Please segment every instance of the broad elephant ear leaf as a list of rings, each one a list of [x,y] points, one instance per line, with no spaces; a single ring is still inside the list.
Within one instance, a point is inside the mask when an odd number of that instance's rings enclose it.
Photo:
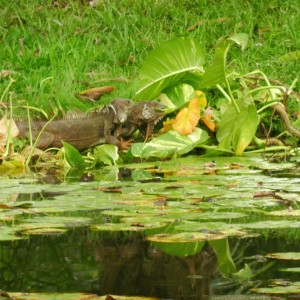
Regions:
[[[237,103],[241,113],[237,113],[232,104],[229,103],[221,109],[221,120],[218,132],[217,133],[217,139],[219,142],[219,148],[223,150],[235,152],[236,155],[242,155],[247,146],[248,146],[254,137],[259,123],[259,117],[255,107],[253,103],[247,104],[241,98]]]
[[[171,130],[159,136],[154,138],[150,142],[144,143],[134,143],[130,149],[131,154],[133,157],[146,158],[144,159],[155,158],[164,158],[178,156],[183,155],[189,152],[197,146],[203,144],[207,141],[209,137],[206,131],[196,127],[190,135],[182,135],[175,130]]]
[[[77,149],[71,145],[67,143],[62,141],[64,154],[65,158],[65,166],[67,166],[70,168],[75,168],[80,169],[85,167],[85,162],[81,155]]]
[[[248,39],[248,35],[244,33],[238,33],[240,34],[235,34],[228,38],[224,39],[218,43],[215,49],[215,54],[212,63],[206,70],[199,87],[201,89],[210,88],[214,87],[218,84],[224,83],[226,79],[226,75],[225,71],[226,61],[228,51],[232,44],[238,44],[243,50],[247,43]]]
[[[189,83],[193,85],[199,81],[203,74],[204,55],[203,46],[194,40],[182,38],[177,38],[166,43],[156,48],[149,53],[141,69],[140,74],[141,78],[138,89],[135,96],[135,100],[148,99],[150,100],[156,98],[165,88],[181,83]]]

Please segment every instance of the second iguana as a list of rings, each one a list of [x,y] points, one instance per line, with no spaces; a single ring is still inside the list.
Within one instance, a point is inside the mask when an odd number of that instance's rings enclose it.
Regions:
[[[62,141],[67,142],[79,150],[81,150],[101,144],[112,144],[117,146],[121,149],[126,149],[130,146],[131,142],[123,139],[131,138],[134,132],[139,129],[146,141],[153,130],[154,126],[164,115],[163,111],[164,107],[162,104],[156,101],[146,101],[135,103],[129,99],[118,98],[113,100],[111,104],[99,110],[86,115],[70,119],[55,120],[50,123],[44,128],[46,121],[32,121],[30,131],[28,122],[20,121],[15,121],[19,131],[19,137],[30,138],[30,132],[34,141],[40,136],[37,147],[43,150],[52,147],[62,147]]]

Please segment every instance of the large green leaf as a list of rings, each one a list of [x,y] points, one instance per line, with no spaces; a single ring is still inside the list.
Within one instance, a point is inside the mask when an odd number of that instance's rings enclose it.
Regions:
[[[235,34],[227,39],[223,39],[217,44],[213,61],[211,65],[207,69],[200,84],[200,89],[211,88],[218,84],[221,84],[225,82],[226,78],[225,70],[227,53],[231,45],[235,43],[241,46],[242,50],[246,46],[248,39],[248,35],[243,33]]]
[[[155,98],[166,88],[181,83],[189,82],[190,83],[200,81],[203,72],[204,57],[203,46],[199,43],[191,39],[177,38],[161,45],[149,53],[141,69],[141,79],[138,90],[135,96],[136,99],[148,99],[150,100]]]
[[[234,151],[236,155],[241,155],[252,140],[256,132],[259,121],[259,117],[256,110],[254,104],[245,104],[243,99],[240,99],[237,103],[240,109],[240,113],[237,112],[231,102],[221,108],[221,120],[218,132],[217,133],[217,138],[219,142],[219,148],[228,151]]]
[[[116,162],[119,158],[118,150],[117,146],[109,144],[106,144],[95,147],[95,148],[93,153],[95,161],[94,160],[94,165],[99,164],[112,165],[116,165]]]
[[[208,133],[199,128],[197,126],[191,134],[186,136],[181,134],[174,130],[172,130],[155,138],[149,143],[137,143],[133,144],[131,148],[131,152],[134,157],[147,158],[154,157],[158,158],[162,158],[171,157],[177,155],[182,155],[189,152],[198,145],[206,142],[208,138]]]
[[[159,95],[159,99],[161,103],[165,105],[168,108],[164,111],[167,113],[174,111],[186,104],[191,100],[191,96],[194,92],[194,88],[190,85],[186,84],[178,84],[178,85],[170,87],[164,90],[164,92]]]
[[[62,141],[64,154],[65,156],[65,163],[71,167],[72,168],[78,168],[78,169],[86,167],[85,166],[85,162],[81,155],[77,149],[71,145],[67,143]]]
[[[208,241],[209,245],[212,247],[216,254],[218,262],[219,272],[225,277],[229,277],[232,273],[236,273],[236,268],[231,256],[228,240],[229,239],[223,239],[219,240],[214,240]]]

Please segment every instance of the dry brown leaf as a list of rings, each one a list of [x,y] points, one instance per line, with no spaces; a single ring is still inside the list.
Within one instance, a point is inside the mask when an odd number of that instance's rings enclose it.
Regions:
[[[89,100],[94,102],[100,99],[104,93],[108,93],[113,92],[116,88],[113,86],[104,86],[102,87],[98,87],[85,90],[79,93],[76,93],[75,96],[83,100]]]
[[[1,70],[0,73],[0,78],[3,78],[11,76],[13,72],[9,70]]]
[[[11,120],[11,124],[9,119],[8,121],[5,115],[0,121],[0,145],[2,146],[6,145],[8,137],[9,129],[9,124],[10,126],[10,134],[12,138],[17,136],[19,133],[19,131],[14,121],[15,120]]]

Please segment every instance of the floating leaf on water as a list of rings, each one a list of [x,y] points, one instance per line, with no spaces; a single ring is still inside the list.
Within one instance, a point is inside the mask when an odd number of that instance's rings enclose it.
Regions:
[[[91,219],[83,217],[70,217],[60,216],[62,217],[56,216],[47,216],[43,217],[37,217],[29,219],[24,220],[20,225],[15,226],[15,230],[24,234],[40,234],[61,233],[66,232],[70,228],[86,226],[91,223]]]
[[[67,232],[68,229],[66,228],[59,228],[53,227],[47,228],[49,227],[45,227],[41,228],[34,228],[30,229],[22,230],[22,234],[25,235],[53,235],[62,234],[66,232]]]
[[[300,201],[300,197],[299,194],[293,193],[282,193],[276,192],[275,195],[276,198],[287,201],[294,202],[298,202]]]
[[[23,238],[15,235],[16,231],[17,230],[13,227],[10,227],[3,225],[1,226],[0,227],[0,241],[11,241],[21,239]]]
[[[191,212],[182,217],[183,219],[190,220],[212,220],[231,219],[243,218],[247,217],[247,215],[243,213],[235,212],[220,212],[217,211],[213,212],[202,212],[195,213],[197,212]]]
[[[136,170],[132,170],[131,174],[131,178],[134,180],[138,181],[145,180],[150,180],[154,178],[154,177],[149,171],[140,169],[134,169]]]
[[[250,290],[253,291],[257,293],[266,294],[281,294],[285,295],[294,294],[300,294],[300,282],[293,282],[288,285],[281,286],[277,286],[261,288],[255,288]]]
[[[137,296],[129,296],[111,295],[105,295],[98,298],[92,298],[92,300],[125,300],[161,300],[158,298],[149,297]],[[112,298],[107,298],[110,297]],[[86,299],[81,299],[84,300]],[[88,298],[87,300],[89,300]]]
[[[271,253],[266,255],[267,259],[268,258],[283,260],[300,260],[300,252],[286,252],[282,253]]]
[[[277,269],[282,272],[295,273],[300,273],[300,267],[297,267],[293,268],[283,268]]]
[[[140,217],[130,217],[122,218],[121,221],[132,226],[145,227],[157,228],[167,226],[165,225],[173,221],[169,220],[171,219],[163,218],[158,218],[151,216],[144,216]]]
[[[290,221],[286,220],[274,221],[267,220],[269,221],[261,221],[253,223],[241,224],[242,228],[251,229],[266,229],[264,230],[271,229],[278,229],[299,228],[300,226],[300,221]]]
[[[147,241],[148,240],[152,242],[163,243],[191,243],[201,241],[218,240],[226,238],[229,235],[225,232],[224,234],[222,231],[215,232],[211,232],[207,231],[209,232],[187,232],[177,233],[159,234],[147,237]],[[232,229],[231,231],[230,229],[230,235],[240,235],[241,233],[240,231]]]
[[[111,232],[122,231],[143,231],[147,229],[158,228],[163,226],[160,224],[134,224],[116,223],[104,223],[106,224],[93,225],[89,228],[92,230],[97,231],[107,231]]]
[[[7,292],[7,293],[11,299],[20,300],[62,300],[60,299],[67,300],[107,300],[107,295],[103,296],[98,296],[94,294],[82,293],[29,293],[11,292]],[[158,300],[157,298],[137,297],[115,296],[111,296],[115,299],[122,300]]]
[[[268,215],[276,216],[289,217],[300,217],[300,212],[299,208],[298,210],[293,210],[285,209],[287,210],[273,211],[268,213]]]
[[[205,232],[213,234],[214,233],[221,233],[225,234],[226,230],[228,233],[234,233],[238,234],[242,233],[238,230],[242,227],[241,226],[240,224],[230,224],[219,222],[203,222],[190,221],[186,222],[183,222],[177,225],[176,225],[175,229],[180,231]]]

